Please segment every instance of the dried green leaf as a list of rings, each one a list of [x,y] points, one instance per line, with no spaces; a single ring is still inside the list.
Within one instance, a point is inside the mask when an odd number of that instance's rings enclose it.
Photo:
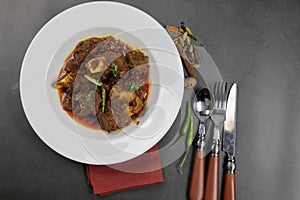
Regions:
[[[190,45],[191,45],[191,41],[190,37],[187,37],[187,44]]]
[[[202,66],[199,64],[194,64],[193,67],[196,68],[200,68]]]
[[[195,57],[195,56],[193,52],[191,54],[191,58],[194,63]]]
[[[189,49],[189,53],[193,53],[194,50],[193,45],[190,45]]]
[[[191,29],[186,26],[186,31],[187,31],[189,35],[193,35]]]
[[[183,37],[183,41],[185,41],[187,39],[188,35],[188,33],[186,32],[184,32]]]
[[[184,40],[182,37],[180,38],[179,39],[180,44],[183,48],[184,44]]]
[[[183,52],[186,52],[188,46],[186,46],[183,48]]]

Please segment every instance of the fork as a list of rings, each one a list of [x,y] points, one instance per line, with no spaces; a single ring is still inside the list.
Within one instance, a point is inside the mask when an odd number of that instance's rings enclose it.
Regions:
[[[213,143],[211,152],[211,156],[209,160],[207,175],[207,179],[205,189],[205,195],[204,200],[219,200],[219,178],[220,156],[220,132],[222,132],[223,126],[222,126],[225,119],[226,106],[227,94],[228,93],[227,88],[227,82],[215,82],[213,89],[213,93],[215,102],[214,110],[211,116],[214,126]]]

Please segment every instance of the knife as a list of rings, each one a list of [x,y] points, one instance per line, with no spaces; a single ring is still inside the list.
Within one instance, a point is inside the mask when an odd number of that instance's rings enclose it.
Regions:
[[[223,193],[224,200],[235,200],[236,198],[236,180],[235,171],[236,167],[235,162],[235,153],[236,133],[236,129],[237,107],[237,85],[235,82],[231,87],[229,93],[227,102],[226,119],[224,123],[224,127],[223,140],[222,150],[226,153],[225,167],[224,188],[224,195]]]

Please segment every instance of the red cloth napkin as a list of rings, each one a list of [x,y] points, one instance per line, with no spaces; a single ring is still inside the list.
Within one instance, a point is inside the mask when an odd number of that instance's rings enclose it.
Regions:
[[[158,146],[156,145],[140,156],[131,160],[118,164],[111,165],[107,166],[103,165],[86,165],[86,171],[89,185],[91,185],[95,194],[104,195],[145,186],[165,181],[163,177],[162,172],[158,150]]]

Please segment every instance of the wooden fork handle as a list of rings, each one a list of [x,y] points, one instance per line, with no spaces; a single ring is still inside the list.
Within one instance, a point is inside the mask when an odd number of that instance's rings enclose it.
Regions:
[[[196,150],[194,153],[192,177],[191,178],[189,195],[189,199],[192,200],[203,200],[204,194],[204,183],[205,163],[205,152],[200,150]]]
[[[207,179],[205,189],[205,195],[204,200],[218,200],[219,198],[219,171],[220,159],[219,155],[212,155],[209,159],[208,169],[207,174]]]

